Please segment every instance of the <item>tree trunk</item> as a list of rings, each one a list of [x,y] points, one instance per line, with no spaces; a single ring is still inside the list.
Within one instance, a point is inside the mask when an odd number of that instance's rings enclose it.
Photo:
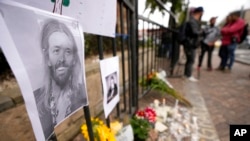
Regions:
[[[169,27],[171,28],[175,28],[176,24],[175,26],[176,23],[174,22],[176,22],[174,18],[175,17],[170,16],[169,23]],[[175,14],[175,10],[176,12],[174,4],[174,0],[171,0],[172,5],[170,11],[171,9],[171,12]]]

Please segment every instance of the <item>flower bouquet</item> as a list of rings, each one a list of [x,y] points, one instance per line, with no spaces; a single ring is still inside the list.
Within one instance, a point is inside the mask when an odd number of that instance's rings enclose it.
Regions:
[[[152,71],[154,72],[149,73],[146,77],[142,78],[139,83],[142,87],[149,87],[154,90],[156,90],[160,92],[168,94],[179,100],[181,102],[188,106],[192,106],[190,102],[183,96],[177,91],[173,88],[173,87],[166,79],[166,75],[165,71],[161,71],[160,73],[156,72]]]
[[[93,131],[94,137],[94,141],[115,141],[115,136],[113,132],[112,133],[111,129],[106,126],[100,119],[96,118],[91,118],[91,120]],[[87,126],[88,125],[84,124],[81,126],[82,134],[83,134],[85,139],[90,140],[88,133]]]
[[[137,111],[135,115],[130,121],[131,125],[133,129],[134,135],[134,140],[139,141],[141,141],[146,140],[149,136],[149,132],[152,127],[151,125],[153,125],[155,123],[156,119],[156,112],[151,108],[148,107],[143,110],[141,110]]]

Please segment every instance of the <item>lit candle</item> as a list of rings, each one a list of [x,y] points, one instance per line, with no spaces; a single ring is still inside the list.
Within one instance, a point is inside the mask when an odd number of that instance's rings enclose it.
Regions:
[[[154,105],[155,107],[159,107],[159,100],[155,99],[154,101]]]
[[[176,100],[175,105],[176,106],[178,106],[179,100]]]
[[[179,127],[178,132],[180,134],[182,134],[182,131]]]
[[[163,106],[165,106],[166,102],[165,98],[163,98],[162,102]]]

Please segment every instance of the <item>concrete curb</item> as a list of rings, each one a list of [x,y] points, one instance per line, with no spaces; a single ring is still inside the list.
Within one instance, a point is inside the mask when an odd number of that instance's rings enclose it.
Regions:
[[[248,49],[238,49],[237,51],[236,49],[235,56],[235,61],[242,64],[249,65],[250,65],[250,50]]]
[[[238,64],[239,63],[246,65],[250,65],[250,61],[248,60],[243,59],[239,58],[236,57],[235,60]]]
[[[11,98],[7,96],[4,96],[0,95],[0,112],[1,112],[7,109],[14,107],[15,105]]]

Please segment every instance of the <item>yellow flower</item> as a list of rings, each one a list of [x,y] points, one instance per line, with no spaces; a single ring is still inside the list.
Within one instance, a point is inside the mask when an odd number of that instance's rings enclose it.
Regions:
[[[91,118],[92,126],[93,126],[94,140],[97,141],[115,141],[115,136],[113,132],[104,124],[102,123],[104,122],[97,118]],[[84,124],[81,126],[82,134],[85,136],[83,137],[89,141],[89,138],[87,129],[87,125],[85,124]]]

